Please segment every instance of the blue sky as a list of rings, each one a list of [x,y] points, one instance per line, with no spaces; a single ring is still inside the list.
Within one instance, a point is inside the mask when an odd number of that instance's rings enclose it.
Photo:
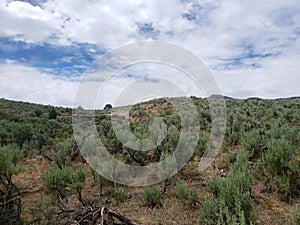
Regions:
[[[50,72],[55,75],[60,76],[60,75],[67,76],[81,76],[85,70],[89,68],[97,55],[104,54],[105,50],[94,44],[84,43],[73,43],[72,45],[62,46],[52,45],[48,43],[27,43],[23,41],[16,41],[11,38],[7,37],[0,37],[0,61],[4,62],[9,59],[20,63],[28,66],[36,68],[41,71]]]
[[[0,5],[0,98],[4,98],[48,104],[67,106],[72,106],[78,85],[85,71],[91,67],[97,58],[106,52],[119,46],[137,41],[148,40],[158,40],[165,41],[179,45],[195,54],[208,66],[218,83],[223,94],[240,98],[244,98],[256,96],[264,98],[273,98],[295,96],[300,96],[300,7],[299,0],[278,0],[274,1],[242,0],[151,0],[147,1],[135,0],[122,1],[116,0],[32,0],[23,1],[3,0]],[[136,76],[131,73],[127,76],[129,80]],[[175,76],[173,72],[170,77]]]

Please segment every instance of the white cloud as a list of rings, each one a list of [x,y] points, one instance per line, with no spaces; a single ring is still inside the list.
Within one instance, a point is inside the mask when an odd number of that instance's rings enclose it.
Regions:
[[[116,47],[122,44],[136,40],[147,39],[147,34],[141,34],[137,24],[149,23],[158,34],[157,38],[162,40],[175,42],[197,52],[204,58],[211,58],[217,56],[230,56],[240,50],[232,49],[242,38],[256,43],[259,49],[274,47],[278,49],[288,41],[288,37],[299,27],[299,9],[297,0],[292,0],[271,2],[251,1],[226,0],[220,1],[194,0],[184,3],[179,0],[168,0],[164,1],[158,0],[145,1],[135,0],[126,1],[110,0],[97,1],[93,0],[49,0],[41,6],[33,6],[26,2],[14,1],[0,6],[2,21],[12,21],[8,23],[1,23],[0,30],[2,34],[11,35],[21,34],[26,41],[31,42],[44,40],[59,44],[66,44],[72,42],[85,42],[99,44],[109,47]],[[278,10],[284,10],[293,8],[296,12],[291,19],[295,23],[288,26],[277,26],[275,17],[279,15]],[[195,13],[197,18],[190,21],[183,17],[183,13]]]
[[[63,1],[57,0],[49,0],[41,6],[33,6],[29,3],[18,1],[7,2],[1,5],[1,17],[2,21],[11,21],[0,25],[0,31],[2,35],[21,35],[25,41],[30,42],[42,41],[51,42],[58,44],[67,44],[71,41],[78,42],[85,42],[98,44],[102,44],[109,47],[115,47],[122,44],[142,38],[138,29],[137,23],[152,23],[154,28],[163,34],[171,31],[181,35],[185,31],[192,29],[193,25],[181,17],[186,7],[177,0],[162,1],[158,0],[146,1],[133,0],[129,1],[105,0],[101,1],[73,0],[67,0]],[[55,42],[50,38],[55,38]]]
[[[97,105],[101,107],[103,105],[108,102],[114,105],[127,105],[136,103],[141,99],[149,99],[149,96],[155,96],[155,98],[163,97],[196,96],[204,96],[208,93],[204,93],[202,89],[196,84],[194,80],[182,71],[175,67],[167,64],[147,62],[130,65],[132,66],[120,71],[112,76],[104,83],[98,83],[98,88],[100,84],[104,86],[98,93]],[[87,74],[90,76],[94,74]]]
[[[18,1],[12,2],[0,5],[0,21],[2,21],[0,24],[0,35],[8,36],[12,36],[16,38],[30,43],[39,42],[43,42],[52,36],[58,33],[57,24],[52,15],[47,13],[38,6],[33,6],[29,3]]]
[[[227,71],[223,71],[219,72],[216,76],[222,90],[225,95],[237,97],[242,98],[254,97],[273,98],[284,97],[299,96],[300,80],[299,76],[300,74],[300,58],[289,58],[283,58],[266,60],[264,68],[254,69],[242,69]]]
[[[46,20],[47,18],[43,10],[38,6],[32,6],[30,3],[18,1],[13,1],[7,5],[7,11],[17,15],[20,17],[28,17],[34,19],[42,20]],[[48,18],[49,20],[49,17]]]
[[[244,97],[250,96],[271,97],[278,97],[294,95],[300,95],[299,75],[300,21],[300,13],[299,0],[274,1],[248,0],[192,0],[188,1],[172,0],[151,0],[147,1],[137,0],[120,1],[116,0],[49,0],[39,6],[33,6],[28,3],[17,1],[3,1],[0,6],[0,21],[6,21],[0,23],[0,35],[10,36],[29,42],[49,42],[56,45],[65,45],[74,42],[84,42],[102,45],[109,49],[130,42],[152,38],[175,43],[188,49],[201,58],[211,69],[216,76],[224,93],[230,95]],[[15,67],[14,72],[21,70],[23,75],[29,79],[31,70],[23,70],[20,65]],[[143,32],[138,25],[148,24],[150,32]],[[225,66],[228,63],[238,59],[241,61],[231,68]],[[5,64],[0,67],[1,79],[5,79],[2,71],[10,65]],[[36,77],[45,76],[40,80],[48,80],[50,75],[43,75],[36,72]],[[260,68],[251,68],[246,65],[257,64]],[[54,89],[58,89],[56,79]],[[269,54],[269,57],[261,57],[265,54]],[[288,75],[283,75],[286,71],[290,71]],[[4,96],[10,96],[1,90]],[[65,98],[63,94],[58,96]],[[8,83],[8,79],[3,81]]]
[[[13,61],[7,60],[6,62],[0,65],[0,97],[15,100],[27,101],[37,103],[56,105],[71,106],[73,105],[73,101],[78,85],[78,81],[66,78],[67,77],[57,77],[50,74],[42,73],[37,70],[37,69],[19,64]]]

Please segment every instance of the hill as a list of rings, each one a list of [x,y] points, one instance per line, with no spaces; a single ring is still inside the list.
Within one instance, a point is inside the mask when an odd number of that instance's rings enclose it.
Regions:
[[[106,206],[141,224],[299,224],[300,218],[299,200],[300,192],[300,97],[269,100],[256,98],[244,99],[234,99],[224,96],[227,113],[227,126],[221,150],[211,166],[205,171],[199,172],[198,167],[201,158],[207,146],[211,129],[212,119],[208,100],[191,97],[198,113],[197,117],[189,116],[192,124],[197,119],[200,125],[199,137],[195,151],[191,159],[177,174],[162,182],[148,187],[130,187],[114,183],[100,176],[92,170],[81,155],[80,146],[73,137],[72,108],[48,106],[0,99],[0,224],[70,224],[75,211],[97,206]],[[112,127],[110,110],[96,110],[94,119],[100,139],[108,151],[116,158],[127,164],[138,166],[146,166],[159,162],[172,153],[179,142],[180,135],[190,135],[182,126],[179,112],[166,99],[154,99],[131,107],[129,115],[130,129],[137,138],[146,139],[151,135],[148,128],[153,121],[153,117],[161,117],[167,127],[167,135],[158,146],[146,152],[135,151],[119,141]],[[184,103],[184,97],[175,100]],[[80,224],[86,224],[83,219]]]

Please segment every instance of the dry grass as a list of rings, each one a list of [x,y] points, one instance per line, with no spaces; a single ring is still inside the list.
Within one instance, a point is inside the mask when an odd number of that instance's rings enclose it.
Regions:
[[[211,166],[208,170],[199,174],[197,167],[199,160],[196,156],[191,162],[187,164],[175,178],[171,178],[170,184],[166,193],[162,195],[162,206],[151,209],[147,207],[142,207],[140,196],[143,190],[143,187],[122,187],[128,198],[126,201],[118,204],[111,196],[100,196],[98,187],[93,180],[92,174],[87,164],[77,161],[75,166],[80,166],[85,168],[89,171],[87,179],[87,184],[83,194],[85,201],[92,201],[100,205],[104,205],[141,224],[155,224],[159,225],[178,224],[192,224],[190,225],[200,224],[199,210],[200,206],[196,209],[190,209],[179,200],[176,196],[176,179],[180,179],[185,185],[192,186],[197,189],[200,202],[204,200],[207,195],[205,188],[205,183],[214,176],[214,172]],[[21,189],[22,197],[22,216],[24,220],[28,220],[31,216],[29,208],[32,205],[40,201],[45,194],[42,181],[41,176],[48,168],[49,162],[40,156],[31,155],[22,162],[23,169],[21,173],[14,177],[14,180]],[[256,209],[258,213],[260,224],[267,224],[280,225],[284,224],[287,219],[292,222],[292,216],[297,204],[299,204],[299,200],[295,200],[294,204],[289,204],[279,200],[278,196],[264,192],[264,189],[261,183],[257,183],[252,187],[252,191]],[[103,193],[108,193],[114,186],[106,186]],[[162,184],[157,186],[162,190]]]

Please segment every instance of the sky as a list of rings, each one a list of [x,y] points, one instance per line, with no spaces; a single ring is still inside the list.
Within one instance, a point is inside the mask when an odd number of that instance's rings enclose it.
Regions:
[[[300,95],[300,0],[272,0],[267,1],[255,0],[128,0],[26,0],[22,1],[2,0],[0,4],[0,98],[61,106],[72,106],[80,83],[84,75],[102,55],[120,46],[138,41],[157,40],[175,44],[195,54],[210,70],[218,84],[223,95],[239,98],[257,97],[266,98],[280,98]],[[111,85],[111,92],[115,92],[113,85],[119,86],[125,79],[145,80],[150,74],[142,65],[139,70],[134,72],[123,71],[121,76],[115,76]],[[172,69],[164,69],[158,66],[170,79],[177,80],[188,86],[189,82]],[[106,96],[102,104],[113,100]],[[157,87],[165,87],[163,83]],[[186,95],[194,95],[192,91]]]

